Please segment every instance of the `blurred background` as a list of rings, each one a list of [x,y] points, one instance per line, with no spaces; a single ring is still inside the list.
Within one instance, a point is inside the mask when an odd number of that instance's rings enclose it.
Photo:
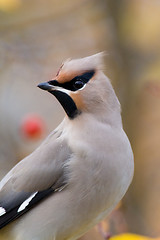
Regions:
[[[81,240],[100,240],[112,235],[128,232],[155,237],[160,237],[160,125],[160,0],[76,0],[0,0],[0,180],[12,166],[35,149],[48,133],[56,127],[63,118],[64,113],[58,102],[52,96],[41,91],[35,86],[39,83],[46,81],[53,77],[64,59],[84,57],[105,50],[107,54],[105,61],[105,73],[110,78],[122,105],[122,114],[124,127],[131,142],[135,157],[135,174],[131,187],[122,201],[108,218],[84,236]]]

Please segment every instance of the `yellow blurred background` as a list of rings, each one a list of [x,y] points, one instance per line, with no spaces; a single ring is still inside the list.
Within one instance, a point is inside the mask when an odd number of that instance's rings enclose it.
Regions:
[[[107,239],[111,234],[120,236],[112,240],[140,239],[132,235],[118,235],[127,232],[154,238],[160,237],[160,136],[160,0],[74,0],[0,0],[0,179],[16,163],[35,149],[48,133],[58,125],[64,114],[60,106],[52,96],[45,94],[36,87],[38,83],[49,80],[56,72],[62,61],[68,58],[75,58],[87,56],[105,50],[107,54],[105,61],[105,73],[111,80],[122,105],[122,115],[125,129],[132,144],[135,158],[135,175],[131,186],[125,197],[110,216],[84,236],[80,240],[96,240]],[[28,130],[31,124],[34,128]]]

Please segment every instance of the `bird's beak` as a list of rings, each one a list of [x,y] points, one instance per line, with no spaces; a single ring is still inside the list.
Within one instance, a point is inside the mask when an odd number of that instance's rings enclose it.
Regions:
[[[50,91],[56,90],[55,89],[55,87],[48,82],[43,82],[45,83],[41,83],[36,86],[43,90]]]

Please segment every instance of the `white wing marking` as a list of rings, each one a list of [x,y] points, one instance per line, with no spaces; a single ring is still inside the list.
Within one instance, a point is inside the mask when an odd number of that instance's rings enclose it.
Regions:
[[[34,193],[19,206],[21,207],[19,207],[17,212],[20,212],[26,208],[27,205],[28,207],[28,205],[33,198],[34,198],[37,193],[36,191],[35,193]]]

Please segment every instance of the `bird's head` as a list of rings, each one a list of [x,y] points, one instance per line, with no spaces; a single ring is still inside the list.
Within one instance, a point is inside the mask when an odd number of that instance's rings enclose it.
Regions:
[[[120,109],[119,101],[116,96],[108,78],[104,75],[102,71],[103,65],[103,53],[99,53],[88,57],[78,59],[68,60],[62,64],[55,78],[47,82],[38,84],[38,87],[49,92],[55,96],[61,104],[69,118],[73,119],[82,113],[100,114],[109,110],[114,111],[114,108]]]

